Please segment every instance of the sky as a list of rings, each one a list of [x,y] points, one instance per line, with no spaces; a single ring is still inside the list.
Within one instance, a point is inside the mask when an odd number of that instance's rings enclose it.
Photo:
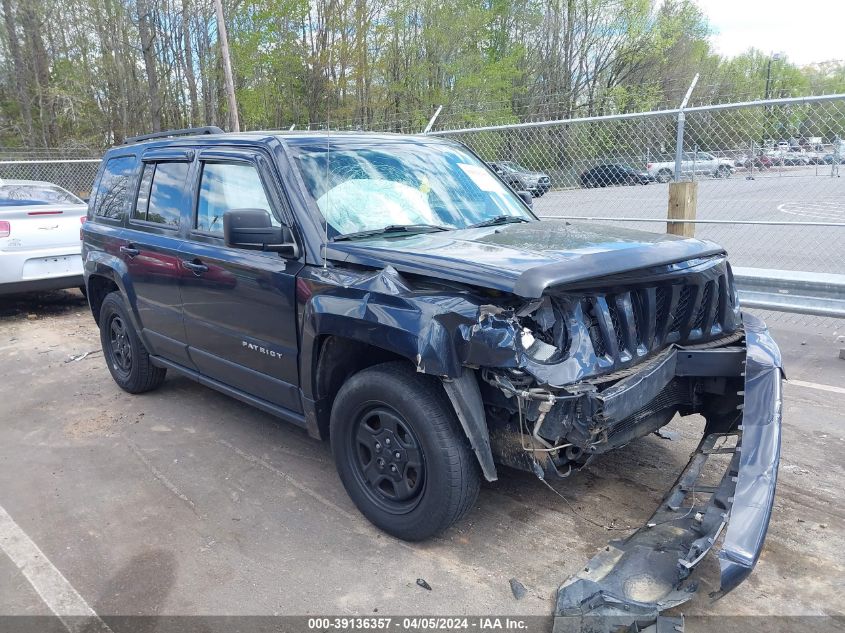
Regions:
[[[765,52],[784,52],[792,62],[800,65],[831,60],[845,60],[845,0],[695,0],[709,20],[713,34],[710,38],[719,54],[733,56],[744,52],[752,46]]]

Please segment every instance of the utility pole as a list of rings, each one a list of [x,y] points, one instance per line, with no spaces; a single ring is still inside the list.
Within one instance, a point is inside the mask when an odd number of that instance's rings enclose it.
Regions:
[[[239,120],[230,57],[227,32],[224,19],[222,4],[221,0],[214,0],[216,12],[218,29],[218,37],[220,45],[224,72],[224,80],[228,103],[230,126],[230,131],[236,132],[240,132]]]
[[[766,80],[765,89],[765,99],[768,100],[771,95],[771,77],[772,61],[778,61],[782,58],[780,53],[772,53],[768,59]]]

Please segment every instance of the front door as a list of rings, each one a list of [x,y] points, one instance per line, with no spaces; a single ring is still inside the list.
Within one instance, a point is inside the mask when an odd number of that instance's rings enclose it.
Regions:
[[[298,384],[298,347],[295,291],[296,275],[302,265],[298,260],[282,258],[279,254],[226,247],[223,238],[223,214],[230,209],[265,209],[279,226],[286,218],[279,182],[274,176],[272,163],[258,151],[214,149],[200,154],[188,240],[182,244],[179,254],[183,270],[181,293],[190,356],[202,374],[268,402],[301,412]]]

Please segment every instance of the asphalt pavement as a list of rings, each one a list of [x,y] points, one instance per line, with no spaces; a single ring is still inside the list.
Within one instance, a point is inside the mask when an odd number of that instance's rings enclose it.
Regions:
[[[752,174],[740,169],[730,179],[701,178],[698,182],[698,220],[796,223],[787,225],[697,224],[696,237],[715,241],[727,249],[734,265],[742,266],[845,274],[845,178],[831,176],[831,166],[818,166],[777,168],[754,173],[754,180],[746,178]],[[575,189],[550,192],[535,201],[535,211],[540,215],[572,217],[657,219],[651,222],[617,220],[608,223],[648,231],[665,232],[668,201],[668,184],[651,183],[643,186],[616,186],[597,189]],[[812,223],[838,223],[844,226],[812,226]]]
[[[635,526],[646,520],[694,449],[703,425],[697,415],[672,421],[673,440],[649,436],[596,460],[589,468],[554,486],[571,501],[579,516],[531,475],[506,469],[498,482],[484,485],[479,500],[467,517],[441,536],[424,544],[406,544],[377,531],[356,510],[337,479],[328,447],[296,428],[174,374],[158,391],[134,397],[116,388],[104,364],[97,332],[84,299],[75,291],[0,301],[0,614],[43,615],[64,604],[105,618],[128,615],[420,614],[431,615],[488,614],[549,615],[556,587],[608,541],[627,532],[600,528]],[[836,358],[838,330],[775,325],[790,382],[785,385],[784,442],[777,499],[765,551],[751,579],[716,603],[707,598],[714,586],[706,578],[696,599],[682,609],[686,615],[845,615],[845,562],[845,428],[845,361]],[[508,582],[513,578],[525,585],[528,595],[517,601]],[[701,570],[703,579],[718,569],[713,555]],[[431,591],[417,585],[417,578],[425,579]]]

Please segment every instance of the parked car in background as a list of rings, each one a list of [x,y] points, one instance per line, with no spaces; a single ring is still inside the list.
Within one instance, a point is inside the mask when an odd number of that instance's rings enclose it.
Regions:
[[[580,176],[580,183],[583,188],[603,187],[611,185],[644,185],[654,182],[655,178],[646,171],[640,170],[636,170],[628,165],[616,163],[614,164],[604,164],[596,166],[584,172]]]
[[[82,271],[80,229],[87,212],[87,204],[71,193],[52,183],[26,180],[0,180],[0,294],[82,287]]]
[[[774,164],[780,166],[805,166],[811,163],[810,157],[806,152],[793,150],[777,150],[770,153],[770,156]]]
[[[823,156],[822,161],[824,164],[829,165],[836,163],[842,165],[840,164],[845,164],[845,154],[841,155],[837,155],[832,153],[830,153]]]
[[[752,165],[756,169],[769,169],[774,166],[774,161],[769,155],[764,152],[759,152],[755,155],[747,155],[738,159],[735,164],[738,167],[742,167],[746,169],[751,169]]]
[[[729,178],[734,172],[735,168],[731,161],[727,159],[718,158],[707,152],[700,151],[696,152],[683,152],[681,166],[682,178],[694,175],[705,175],[717,178]],[[659,182],[666,183],[673,179],[675,174],[675,159],[664,161],[647,163],[647,172]]]
[[[809,146],[803,150],[809,160],[809,164],[824,164],[824,157],[827,152],[824,146],[819,144]]]
[[[546,193],[551,187],[550,177],[546,174],[542,172],[532,171],[512,161],[496,161],[488,164],[509,186],[515,190],[529,191],[534,197],[540,197]]]
[[[806,156],[808,160],[808,164],[814,165],[823,164],[825,152],[820,152],[813,150],[809,151],[805,151]]]

